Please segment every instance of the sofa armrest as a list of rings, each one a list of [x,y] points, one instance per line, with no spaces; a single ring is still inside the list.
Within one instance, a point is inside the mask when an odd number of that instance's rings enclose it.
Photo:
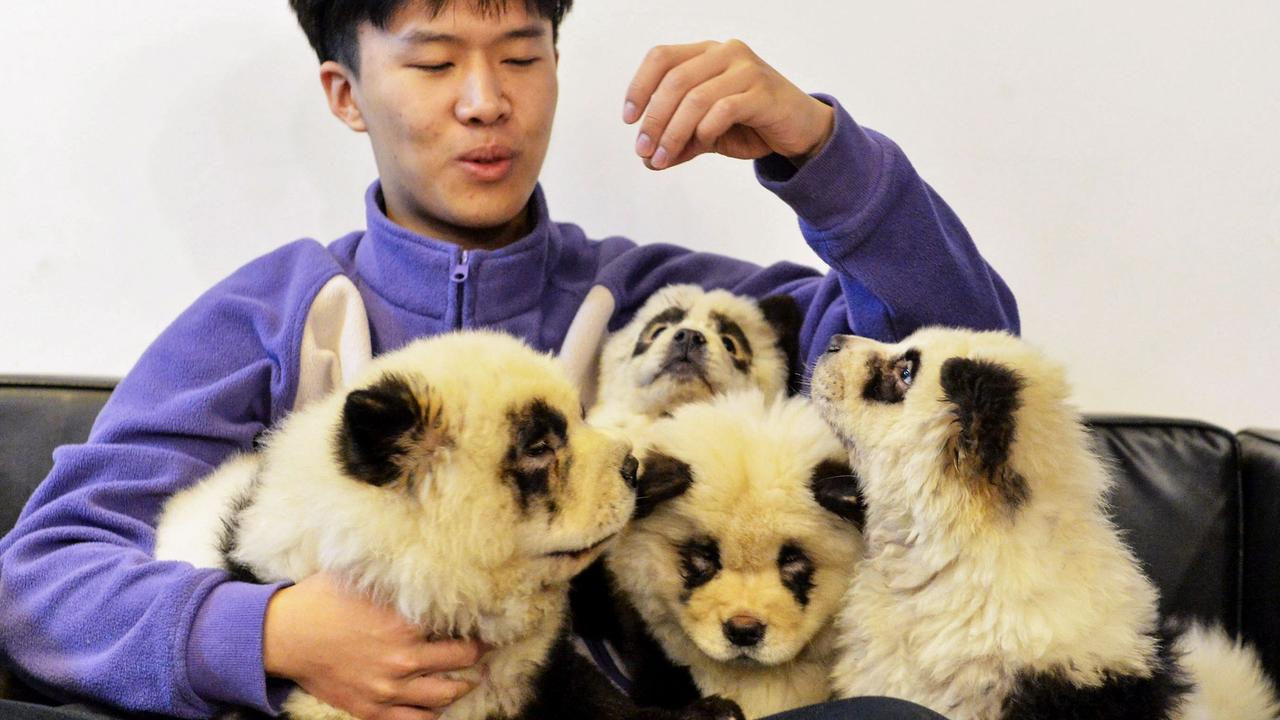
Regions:
[[[0,536],[10,530],[30,495],[52,468],[52,450],[59,445],[82,442],[87,438],[93,422],[116,383],[111,379],[16,376],[0,376]]]
[[[1149,417],[1093,416],[1086,418],[1099,454],[1107,462],[1116,482],[1110,499],[1113,518],[1160,592],[1160,610],[1165,614],[1221,623],[1233,635],[1240,629],[1241,542],[1239,453],[1235,435],[1225,429],[1199,421]]]
[[[1280,677],[1280,430],[1248,429],[1238,435],[1242,457],[1242,475],[1244,542],[1244,562],[1242,600],[1242,630],[1245,638],[1256,646],[1271,677]]]

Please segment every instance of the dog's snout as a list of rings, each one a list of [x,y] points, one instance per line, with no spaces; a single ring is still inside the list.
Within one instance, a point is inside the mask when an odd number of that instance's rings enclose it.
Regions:
[[[625,483],[633,490],[637,489],[638,485],[637,473],[639,464],[637,458],[633,455],[629,453],[624,460],[620,470],[620,473]]]
[[[732,644],[741,647],[749,647],[758,644],[764,636],[767,626],[757,618],[747,615],[735,615],[723,623],[723,630],[726,637]]]
[[[705,345],[707,341],[705,336],[699,331],[687,328],[681,328],[675,332],[672,339],[675,345],[689,351]]]

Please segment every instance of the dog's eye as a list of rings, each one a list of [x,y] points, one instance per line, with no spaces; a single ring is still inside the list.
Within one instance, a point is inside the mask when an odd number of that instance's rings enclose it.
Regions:
[[[549,442],[544,440],[533,443],[525,448],[525,454],[534,457],[543,457],[554,453],[554,449]]]
[[[801,549],[793,545],[788,544],[781,549],[778,559],[780,573],[786,578],[798,577],[806,573],[813,573],[813,563]]]
[[[736,345],[732,338],[726,336],[722,338],[723,344],[727,351],[732,354],[736,353]]]
[[[667,325],[660,325],[652,329],[647,339],[647,342],[653,342],[667,329]]]
[[[721,567],[718,548],[714,541],[703,540],[689,542],[681,548],[682,562],[682,573],[687,587],[692,588],[710,581],[717,574]]]
[[[912,384],[914,377],[913,370],[909,364],[903,366],[900,370],[899,377],[903,383],[909,386]]]

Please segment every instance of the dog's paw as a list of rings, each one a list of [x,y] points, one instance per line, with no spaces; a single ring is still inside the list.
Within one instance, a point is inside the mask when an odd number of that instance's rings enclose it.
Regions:
[[[745,716],[739,706],[731,700],[714,695],[699,700],[687,706],[681,714],[681,720],[745,720]]]

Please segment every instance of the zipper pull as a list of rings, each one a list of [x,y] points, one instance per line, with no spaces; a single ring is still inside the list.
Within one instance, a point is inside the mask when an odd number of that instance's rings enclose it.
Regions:
[[[467,280],[469,273],[469,267],[468,263],[469,257],[469,251],[463,249],[460,263],[453,265],[451,276],[452,281],[456,283],[462,283]]]

